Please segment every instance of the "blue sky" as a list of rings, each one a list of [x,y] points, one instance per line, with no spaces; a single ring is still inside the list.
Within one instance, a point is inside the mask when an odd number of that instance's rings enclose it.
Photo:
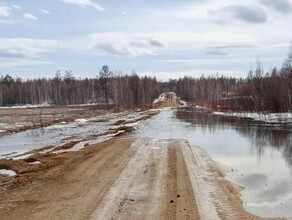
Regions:
[[[249,70],[259,58],[267,71],[274,66],[280,66],[287,55],[292,38],[292,0],[247,0],[243,2],[232,0],[183,0],[179,1],[171,0],[56,0],[45,1],[32,0],[0,0],[0,75],[8,74],[24,78],[53,77],[57,70],[72,70],[76,77],[96,77],[102,65],[107,64],[115,72],[131,73],[133,70],[142,75],[156,75],[158,79],[176,78],[185,75],[197,76],[217,73],[232,76],[244,77]]]

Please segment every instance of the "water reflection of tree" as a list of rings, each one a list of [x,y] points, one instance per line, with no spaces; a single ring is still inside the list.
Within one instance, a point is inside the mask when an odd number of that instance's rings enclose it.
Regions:
[[[282,153],[283,153],[283,156],[290,167],[292,166],[292,146],[291,142],[289,143],[288,143],[286,147],[284,149]]]
[[[177,118],[193,123],[201,128],[203,132],[208,131],[213,134],[223,130],[232,128],[245,137],[251,140],[251,150],[257,153],[258,157],[262,157],[266,149],[271,148],[279,151],[282,153],[283,157],[289,166],[292,166],[292,135],[291,128],[276,128],[272,126],[267,126],[258,122],[252,121],[251,120],[233,117],[228,117],[217,115],[210,114],[205,111],[200,111],[192,109],[184,110],[177,110]]]
[[[292,166],[292,135],[291,130],[285,129],[278,129],[268,126],[257,126],[253,125],[255,126],[241,126],[237,128],[237,131],[243,135],[243,136],[248,137],[251,139],[252,143],[252,150],[256,151],[257,154],[260,158],[265,153],[265,149],[272,148],[281,151],[283,157],[286,161],[289,166]]]
[[[176,116],[180,119],[189,122],[191,122],[202,129],[203,131],[206,130],[213,134],[226,129],[230,129],[230,127],[236,128],[239,124],[244,124],[248,125],[250,124],[250,120],[245,120],[240,118],[232,117],[226,117],[218,115],[211,114],[203,110],[196,110],[192,109],[184,110],[186,109],[181,109],[177,111]]]

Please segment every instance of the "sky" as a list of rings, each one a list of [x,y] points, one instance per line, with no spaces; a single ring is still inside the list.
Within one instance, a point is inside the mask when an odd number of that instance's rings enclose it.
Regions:
[[[14,77],[28,78],[53,77],[58,70],[64,71],[71,70],[76,77],[95,77],[103,65],[108,65],[114,73],[130,73],[134,71],[140,75],[155,76],[159,79],[164,80],[181,77],[185,75],[196,77],[202,75],[217,74],[238,77],[246,77],[248,71],[255,66],[256,61],[260,60],[266,72],[275,66],[280,67],[289,51],[289,47],[292,41],[292,0],[247,0],[243,1],[229,0],[85,0],[52,0],[48,1],[30,0],[0,0],[0,75],[9,74]]]

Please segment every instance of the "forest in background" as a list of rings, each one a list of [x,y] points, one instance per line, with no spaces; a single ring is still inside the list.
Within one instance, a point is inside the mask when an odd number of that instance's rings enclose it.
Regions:
[[[160,82],[155,77],[139,76],[134,72],[130,74],[123,74],[113,73],[107,65],[103,66],[96,78],[75,78],[72,71],[66,71],[62,75],[59,70],[53,78],[44,78],[23,80],[20,78],[14,78],[9,75],[1,76],[0,81],[0,106],[7,106],[33,104],[67,105],[96,103],[105,108],[127,109],[132,108],[146,108],[151,107],[153,100],[159,96],[162,92],[173,91],[182,99],[196,105],[199,105],[221,110],[251,111],[260,112],[286,112],[292,110],[292,46],[290,51],[281,68],[274,67],[271,71],[265,73],[260,62],[257,62],[255,70],[250,70],[246,78],[239,78],[222,76],[216,75],[202,76],[198,78],[188,76],[178,79],[170,79],[166,82]]]

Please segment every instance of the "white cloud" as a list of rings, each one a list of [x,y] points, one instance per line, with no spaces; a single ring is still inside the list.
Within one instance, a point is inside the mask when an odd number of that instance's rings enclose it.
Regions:
[[[211,10],[208,12],[212,15],[214,15],[217,17],[217,21],[220,21],[220,18],[224,18],[229,17],[229,21],[232,18],[244,21],[248,23],[254,24],[263,23],[267,22],[267,15],[265,11],[260,7],[252,6],[232,5],[216,10]]]
[[[47,10],[43,9],[39,9],[40,12],[47,15],[51,14],[51,12]]]
[[[246,0],[242,2],[238,3],[233,0],[223,0],[219,1],[211,0],[209,1],[201,1],[199,6],[197,5],[191,5],[185,8],[181,8],[175,13],[181,18],[189,18],[187,19],[193,18],[200,19],[206,22],[212,20],[219,24],[237,23],[241,20],[250,24],[254,24],[263,23],[269,20],[270,14],[265,11],[262,5],[258,3],[259,0],[256,1],[252,0]],[[283,1],[281,0],[270,0],[273,1]]]
[[[102,54],[108,54],[120,56],[133,56],[152,55],[150,56],[156,55],[158,50],[164,48],[166,44],[164,41],[158,38],[154,38],[151,33],[137,33],[115,32],[106,32],[102,33],[96,33],[90,35],[91,41],[93,45],[93,49]]]
[[[17,10],[22,10],[22,7],[18,5],[12,5],[11,7]]]
[[[162,41],[158,39],[154,39],[152,38],[148,40],[149,45],[155,47],[161,47],[161,48],[165,47],[165,43]]]
[[[6,6],[2,5],[1,4],[0,2],[0,16],[2,16],[6,17],[10,16],[10,11],[9,13],[10,9],[10,8]]]
[[[117,44],[113,45],[109,43],[103,42],[105,43],[100,43],[95,46],[95,47],[99,53],[112,55],[121,56],[135,56],[150,55],[152,56],[156,54],[152,51],[148,49],[142,48],[138,48],[120,45]]]
[[[168,30],[152,32],[104,32],[91,34],[88,39],[82,41],[87,43],[87,48],[99,55],[117,56],[124,57],[136,57],[151,56],[156,56],[158,59],[162,57],[167,57],[174,60],[180,60],[177,62],[187,64],[185,68],[191,68],[195,66],[203,65],[202,69],[213,65],[214,69],[216,65],[208,62],[204,65],[201,63],[196,64],[185,60],[204,59],[214,61],[214,58],[220,58],[227,62],[220,62],[221,68],[225,65],[227,69],[237,68],[234,62],[237,59],[242,62],[238,62],[238,69],[233,70],[239,70],[243,66],[246,71],[257,57],[261,57],[261,61],[270,58],[275,61],[272,65],[278,65],[278,56],[285,56],[284,52],[289,45],[287,42],[287,36],[279,37],[277,33],[271,35],[270,33],[271,38],[265,38],[270,30],[264,28],[259,31],[251,30],[247,32],[245,26],[231,29],[227,26],[223,26],[221,30],[206,31],[202,32],[188,31],[180,31]],[[163,47],[152,46],[149,41],[154,39],[162,43]],[[175,70],[178,66],[165,64],[163,67]],[[272,48],[270,46],[277,42]],[[244,61],[247,57],[248,61]]]
[[[46,60],[44,60],[43,57],[46,54],[55,52],[55,51],[59,46],[58,42],[52,40],[42,39],[17,38],[16,38],[0,38],[0,68],[5,69],[19,69],[24,70],[24,68],[29,68],[42,65],[50,64],[53,62]]]
[[[290,0],[258,0],[258,2],[259,2],[267,7],[279,12],[283,13],[284,14],[288,14],[292,12],[292,4]]]
[[[40,61],[28,59],[23,60],[17,59],[18,60],[13,60],[9,62],[6,61],[2,63],[1,61],[0,64],[0,68],[5,68],[10,69],[19,68],[23,69],[25,67],[39,66],[42,65],[52,64],[52,62],[50,61]]]
[[[211,56],[230,56],[232,55],[228,53],[221,49],[217,48],[211,48],[209,49],[208,49],[206,53]]]
[[[62,2],[75,5],[83,7],[92,7],[96,10],[100,12],[102,12],[106,10],[98,4],[93,2],[90,0],[59,0]]]
[[[90,35],[91,40],[95,46],[95,48],[99,48],[99,45],[111,45],[111,47],[120,48],[124,48],[122,54],[127,55],[127,50],[129,56],[146,54],[144,52],[136,52],[138,51],[151,51],[151,54],[175,54],[178,52],[189,52],[200,49],[204,49],[221,45],[225,46],[232,45],[256,44],[255,39],[251,36],[243,32],[239,34],[232,31],[212,31],[204,32],[180,31],[181,32],[173,31],[158,31],[156,32],[111,32],[95,33]],[[134,53],[128,51],[137,51]]]
[[[41,54],[54,52],[58,45],[57,41],[49,40],[32,39],[24,38],[0,38],[0,58],[10,59],[21,58],[34,58],[40,56]]]
[[[26,19],[28,19],[37,21],[39,19],[37,17],[29,13],[26,13],[22,16]]]
[[[279,7],[279,2],[287,2],[292,0],[249,0],[238,2],[233,0],[181,1],[160,2],[146,1],[131,1],[126,5],[115,4],[115,1],[104,2],[97,0],[58,0],[48,2],[47,6],[38,6],[35,11],[16,11],[18,7],[13,7],[11,2],[3,11],[4,4],[0,4],[0,25],[2,29],[2,37],[17,36],[21,35],[36,37],[41,33],[48,33],[47,38],[64,39],[58,43],[50,41],[43,43],[33,39],[16,39],[9,41],[0,38],[0,62],[20,60],[55,60],[57,65],[71,65],[78,70],[86,71],[93,67],[88,64],[98,56],[98,64],[93,64],[92,66],[110,63],[127,71],[134,68],[138,71],[178,71],[182,66],[185,71],[197,68],[207,69],[236,70],[242,69],[247,70],[257,56],[264,60],[270,57],[272,61],[267,65],[277,65],[282,58],[286,56],[288,46],[291,41],[290,26],[288,21],[292,19],[292,13],[287,13],[291,10],[282,3]],[[25,12],[29,12],[33,15],[26,18],[34,20],[44,18],[47,22],[45,26],[42,22],[34,22],[34,28],[24,29],[21,34],[17,28],[10,27],[8,23],[19,23],[23,22],[19,17],[23,17]],[[111,8],[111,15],[102,16],[98,13],[91,13],[81,19],[76,14],[62,20],[64,14],[72,9],[80,10],[85,13],[89,10],[105,11],[98,3],[105,7],[114,4]],[[45,16],[51,12],[45,9],[55,9],[59,6],[60,11],[52,16]],[[62,55],[58,57],[51,55],[57,48]],[[96,30],[100,31],[89,36],[87,34]],[[64,60],[69,53],[70,61]],[[159,60],[168,60],[168,62],[156,62]],[[55,20],[59,21],[60,25],[55,25]],[[241,61],[234,64],[235,58]],[[253,45],[249,48],[243,47],[245,45]],[[81,23],[86,25],[76,25]],[[243,60],[248,57],[248,61]],[[218,57],[218,62],[214,63]]]

